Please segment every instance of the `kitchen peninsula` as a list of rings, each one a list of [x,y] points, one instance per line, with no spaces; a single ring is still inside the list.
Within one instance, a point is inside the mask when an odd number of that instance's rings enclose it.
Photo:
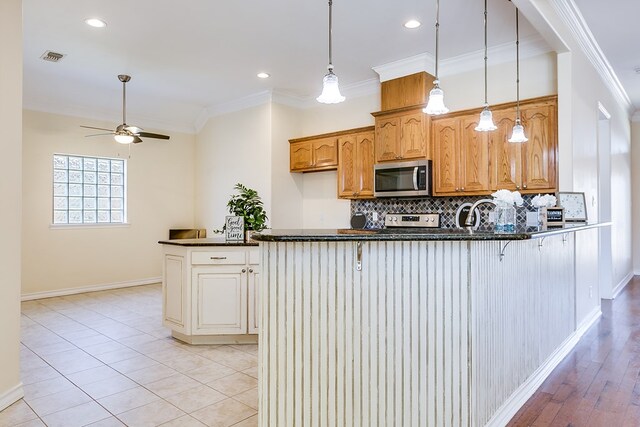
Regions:
[[[254,237],[260,241],[261,267],[260,399],[259,426],[341,425],[346,426],[504,426],[585,331],[576,322],[575,233],[607,224],[583,224],[545,230],[518,230],[514,235],[452,228],[431,231],[303,230],[268,230]]]

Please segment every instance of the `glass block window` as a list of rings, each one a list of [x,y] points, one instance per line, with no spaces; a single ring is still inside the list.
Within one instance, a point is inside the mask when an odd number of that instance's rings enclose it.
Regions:
[[[105,224],[114,223],[121,224],[126,222],[126,161],[122,159],[116,159],[59,154],[53,154],[53,224]]]

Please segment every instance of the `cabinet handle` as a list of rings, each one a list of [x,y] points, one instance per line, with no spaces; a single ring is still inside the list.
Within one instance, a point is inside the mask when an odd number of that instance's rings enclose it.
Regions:
[[[455,188],[455,191],[458,192],[461,190],[459,188]]]
[[[249,273],[253,273],[255,271],[253,269],[249,269]]]
[[[459,190],[461,191],[465,191],[464,187],[463,187]]]
[[[523,184],[523,188],[526,189],[527,187],[527,185],[525,184]]]
[[[227,257],[215,256],[210,257],[211,260],[223,260],[227,259]]]
[[[520,186],[518,185],[516,185],[516,189],[519,190],[520,188]]]
[[[242,273],[246,273],[246,269],[244,267],[241,271]]]

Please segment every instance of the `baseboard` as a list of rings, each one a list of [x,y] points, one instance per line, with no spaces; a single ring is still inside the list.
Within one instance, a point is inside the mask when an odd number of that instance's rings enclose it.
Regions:
[[[21,382],[15,386],[1,395],[0,396],[0,412],[6,408],[14,403],[20,399],[24,397],[23,385]]]
[[[535,392],[552,372],[578,343],[580,339],[594,323],[598,320],[601,315],[600,307],[599,306],[588,315],[575,332],[571,334],[555,352],[547,359],[545,363],[536,370],[505,402],[496,412],[484,427],[504,427]]]
[[[69,288],[51,291],[37,292],[25,294],[22,294],[21,299],[23,301],[27,301],[31,300],[56,297],[76,294],[89,292],[93,292],[107,290],[130,287],[152,284],[162,282],[162,277],[154,277],[151,278],[129,281],[87,286],[74,288]]]
[[[630,282],[634,276],[634,272],[631,272],[620,281],[614,288],[612,292],[612,299],[615,299],[625,288]]]

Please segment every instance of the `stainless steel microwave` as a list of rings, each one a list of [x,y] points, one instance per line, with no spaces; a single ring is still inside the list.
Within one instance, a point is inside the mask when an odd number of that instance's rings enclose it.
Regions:
[[[374,197],[398,197],[427,196],[431,195],[431,160],[417,160],[419,161],[375,164],[374,168]]]

